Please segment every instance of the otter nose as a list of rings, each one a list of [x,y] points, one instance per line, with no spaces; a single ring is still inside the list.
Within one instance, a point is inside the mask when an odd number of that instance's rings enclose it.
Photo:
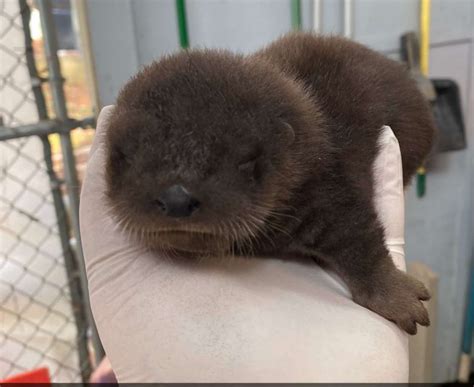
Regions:
[[[161,211],[167,216],[176,218],[183,217],[189,217],[199,208],[200,204],[198,200],[192,197],[190,193],[185,188],[180,185],[173,185],[162,192],[155,201]]]

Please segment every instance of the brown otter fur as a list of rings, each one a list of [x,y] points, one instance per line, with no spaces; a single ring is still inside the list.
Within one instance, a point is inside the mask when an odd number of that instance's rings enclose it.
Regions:
[[[199,255],[297,253],[320,258],[334,268],[347,283],[356,302],[395,322],[410,334],[416,333],[416,324],[429,325],[429,318],[420,300],[427,300],[430,296],[422,284],[395,268],[384,244],[384,232],[375,212],[372,169],[381,127],[389,124],[400,142],[405,185],[429,152],[432,142],[434,127],[429,108],[402,65],[349,40],[335,37],[319,37],[309,34],[289,34],[250,57],[214,50],[189,50],[167,57],[146,67],[127,84],[120,93],[107,135],[107,196],[114,214],[123,227],[153,249]],[[179,194],[193,197],[193,208],[184,217],[166,216],[161,198],[168,187],[177,187]]]

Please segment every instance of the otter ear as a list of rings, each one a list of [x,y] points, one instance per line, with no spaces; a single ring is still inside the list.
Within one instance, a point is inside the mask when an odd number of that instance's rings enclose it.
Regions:
[[[294,141],[295,137],[295,133],[293,128],[292,125],[285,121],[282,121],[283,127],[282,133],[282,137],[284,141],[287,145],[291,145]]]

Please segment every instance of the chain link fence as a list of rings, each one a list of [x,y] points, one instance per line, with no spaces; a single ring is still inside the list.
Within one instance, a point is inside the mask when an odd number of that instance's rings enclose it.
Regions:
[[[0,0],[0,120],[0,375],[0,379],[40,367],[48,367],[53,382],[76,382],[87,381],[93,364],[90,348],[95,347],[96,355],[100,357],[100,344],[94,334],[90,337],[93,330],[86,292],[77,216],[78,188],[69,130],[91,123],[94,119],[87,119],[82,122],[68,118],[62,88],[62,79],[57,61],[54,37],[47,29],[53,26],[49,1],[37,1],[42,16],[43,36],[48,62],[47,76],[39,77],[29,27],[31,4],[25,0]],[[52,160],[50,133],[60,133],[64,178],[59,178]],[[55,119],[49,118],[45,94],[48,89],[54,101]]]

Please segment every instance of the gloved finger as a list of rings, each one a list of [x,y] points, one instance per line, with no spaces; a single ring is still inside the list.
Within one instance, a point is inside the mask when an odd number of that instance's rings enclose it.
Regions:
[[[375,202],[377,213],[385,231],[385,243],[393,258],[395,265],[402,270],[406,269],[404,250],[404,195],[402,162],[399,144],[392,130],[389,126],[383,126],[379,139],[379,151],[374,164]]]
[[[129,257],[143,253],[144,249],[131,242],[126,234],[118,228],[106,204],[104,167],[105,163],[105,150],[103,144],[103,139],[109,118],[113,112],[113,105],[103,109],[100,114],[97,127],[97,132],[87,166],[86,172],[81,191],[80,214],[81,231],[86,267],[89,281],[92,285],[91,293],[95,286],[94,276],[96,272],[94,264],[107,265],[108,260],[113,259],[115,264],[111,265],[110,273],[128,264]]]
[[[103,108],[100,113],[98,117],[95,136],[89,154],[90,159],[95,152],[101,143],[102,145],[106,131],[106,124],[110,118],[110,117],[114,110],[114,105],[110,105]]]

